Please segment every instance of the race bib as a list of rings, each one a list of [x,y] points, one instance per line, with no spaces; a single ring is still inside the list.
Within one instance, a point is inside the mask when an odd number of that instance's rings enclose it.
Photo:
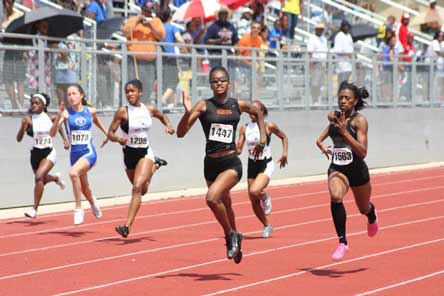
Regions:
[[[40,148],[47,148],[52,147],[52,139],[49,135],[45,134],[47,135],[37,135],[34,139],[34,146]]]
[[[71,145],[84,145],[89,144],[91,137],[91,132],[89,131],[77,130],[71,132]]]
[[[333,163],[337,165],[342,166],[347,165],[353,162],[353,156],[352,152],[350,148],[334,148],[333,151]]]
[[[128,145],[132,147],[137,147],[146,148],[148,145],[148,141],[147,137],[140,137],[135,136],[128,138],[127,143],[127,145]]]
[[[209,136],[209,140],[221,142],[226,143],[232,143],[233,137],[233,127],[232,125],[228,125],[213,123],[210,128]]]

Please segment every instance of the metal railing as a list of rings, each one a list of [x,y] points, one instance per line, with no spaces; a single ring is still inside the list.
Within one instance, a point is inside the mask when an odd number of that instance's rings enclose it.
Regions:
[[[302,109],[321,108],[334,108],[336,104],[336,93],[340,77],[345,77],[343,73],[338,73],[338,63],[344,62],[351,64],[352,68],[349,78],[360,86],[366,86],[371,93],[370,106],[430,106],[441,105],[443,101],[444,69],[436,60],[404,62],[401,58],[389,63],[378,54],[366,55],[356,53],[346,60],[329,51],[322,60],[312,58],[311,54],[304,50],[279,50],[277,56],[265,49],[249,48],[252,52],[251,56],[232,55],[233,47],[204,46],[167,43],[138,43],[155,45],[156,50],[150,53],[152,60],[148,61],[140,59],[148,53],[128,51],[126,45],[134,43],[117,40],[96,40],[99,49],[103,43],[115,44],[118,50],[98,50],[91,46],[91,39],[64,40],[51,38],[1,33],[0,37],[35,38],[37,46],[24,46],[0,44],[0,52],[5,56],[0,62],[0,69],[3,74],[0,79],[0,108],[1,112],[26,110],[28,102],[23,102],[23,98],[19,98],[19,84],[23,83],[27,94],[37,91],[44,91],[54,97],[53,102],[62,100],[60,93],[67,84],[77,82],[86,87],[93,76],[97,82],[92,88],[85,88],[89,99],[100,111],[113,110],[125,103],[123,87],[127,81],[136,78],[136,69],[139,78],[144,84],[144,101],[155,103],[160,109],[174,111],[182,110],[180,99],[181,90],[186,90],[195,100],[212,96],[208,83],[209,67],[220,64],[228,69],[231,79],[230,95],[247,100],[259,98],[269,107],[281,109],[296,108]],[[73,44],[68,53],[76,62],[67,69],[58,57],[68,54],[65,50],[55,47],[48,48],[46,44],[51,41],[63,41]],[[34,56],[39,57],[34,65],[34,72],[30,71],[30,61],[23,58],[23,53],[34,52]],[[174,45],[182,50],[177,54],[170,54],[163,51],[163,45]],[[61,79],[68,71],[75,80],[67,82]],[[39,86],[34,89],[29,81],[38,77]],[[219,54],[209,54],[212,50],[220,50]],[[15,88],[14,94],[10,92],[11,87]],[[88,65],[94,62],[94,68]],[[308,38],[310,33],[304,32]],[[56,108],[55,102],[51,107]]]

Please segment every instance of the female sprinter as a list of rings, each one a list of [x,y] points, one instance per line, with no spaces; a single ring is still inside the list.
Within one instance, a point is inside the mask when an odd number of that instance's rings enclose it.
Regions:
[[[156,168],[167,163],[163,160],[155,158],[148,137],[149,130],[152,125],[152,117],[159,119],[165,126],[168,134],[174,134],[174,129],[166,116],[157,109],[155,105],[146,105],[141,103],[143,86],[139,80],[135,79],[126,83],[125,88],[125,92],[128,105],[120,108],[115,114],[108,132],[108,138],[113,142],[117,142],[123,146],[124,161],[128,178],[133,185],[132,192],[132,198],[129,206],[127,220],[126,224],[122,226],[118,225],[114,228],[122,237],[126,238],[129,234],[136,216],[141,204],[141,196],[147,193],[149,184],[152,176]],[[118,137],[115,133],[120,125],[124,135],[123,137]]]
[[[31,218],[36,218],[38,209],[43,193],[45,185],[50,182],[55,182],[62,190],[66,187],[60,176],[60,172],[53,175],[48,173],[53,167],[56,161],[56,152],[54,147],[52,138],[49,133],[56,116],[48,116],[47,109],[50,103],[50,97],[43,93],[32,94],[30,102],[31,106],[29,111],[30,115],[25,116],[22,120],[22,122],[16,138],[17,142],[21,142],[25,133],[32,138],[32,142],[30,162],[35,176],[34,199],[34,204],[32,209],[25,212],[25,216]],[[69,149],[69,145],[63,129],[58,129],[63,140],[65,149]]]
[[[67,87],[67,96],[70,107],[66,110],[63,101],[60,105],[60,111],[50,131],[50,135],[53,137],[64,121],[66,125],[71,147],[70,154],[71,169],[69,174],[71,179],[75,199],[74,220],[74,225],[81,225],[84,221],[84,211],[81,205],[81,194],[83,194],[90,204],[93,213],[97,219],[101,218],[102,213],[91,192],[87,176],[88,171],[93,167],[97,160],[97,154],[93,142],[91,130],[93,122],[106,136],[107,131],[97,116],[96,109],[89,106],[83,89],[78,83]],[[107,143],[106,138],[101,147]]]
[[[271,134],[274,134],[282,140],[283,152],[278,162],[281,169],[287,165],[288,145],[288,139],[285,133],[274,123],[265,121],[265,128],[267,137],[267,141],[261,156],[255,160],[253,154],[254,150],[260,138],[256,115],[250,115],[251,122],[240,128],[239,135],[239,139],[237,145],[237,153],[241,154],[245,141],[247,142],[249,155],[248,162],[248,171],[247,175],[248,181],[248,190],[254,213],[264,226],[262,234],[262,238],[268,238],[273,230],[273,228],[266,216],[271,213],[272,207],[270,195],[263,190],[268,186],[272,174],[274,170],[274,165],[272,159],[270,146]],[[268,115],[268,110],[261,102],[257,100],[259,106],[264,118]]]
[[[368,91],[364,88],[359,88],[353,84],[345,81],[340,84],[338,95],[338,103],[340,111],[331,112],[327,115],[330,123],[323,131],[317,141],[317,145],[322,152],[329,160],[329,155],[332,155],[332,161],[328,171],[328,184],[331,200],[331,211],[335,227],[339,240],[339,244],[332,256],[332,260],[341,260],[344,256],[348,248],[348,243],[346,237],[346,212],[343,202],[343,198],[350,187],[352,191],[356,203],[361,214],[366,215],[368,219],[367,230],[369,238],[375,236],[378,230],[378,224],[375,206],[370,202],[371,188],[369,173],[367,166],[364,160],[367,154],[367,140],[368,122],[364,116],[356,111],[363,109],[365,105],[364,99],[369,96]],[[333,150],[331,150],[322,143],[330,136],[333,142]]]
[[[183,93],[182,98],[185,112],[178,125],[177,136],[182,139],[198,118],[201,122],[206,140],[206,155],[204,161],[204,174],[208,188],[206,199],[207,204],[224,230],[226,240],[227,254],[227,259],[234,259],[235,263],[240,263],[242,256],[241,246],[242,234],[236,231],[235,218],[231,203],[230,189],[238,183],[242,176],[242,164],[235,151],[235,140],[237,126],[242,112],[246,112],[256,116],[260,132],[260,140],[256,146],[253,154],[256,159],[261,154],[266,142],[265,128],[262,113],[257,105],[228,97],[230,82],[227,70],[222,67],[215,67],[210,71],[209,78],[210,86],[213,92],[213,97],[207,100],[200,100],[193,108],[190,98]]]

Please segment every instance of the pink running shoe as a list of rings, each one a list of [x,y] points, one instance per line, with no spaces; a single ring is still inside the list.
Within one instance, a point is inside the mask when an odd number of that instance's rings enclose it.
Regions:
[[[375,211],[376,219],[374,223],[370,224],[368,222],[367,227],[367,232],[369,237],[374,237],[377,233],[379,228],[378,225],[378,218],[377,213],[375,208]]]
[[[348,245],[343,244],[345,243],[340,243],[336,249],[332,256],[332,260],[338,261],[343,259],[343,258],[345,254],[348,249]]]

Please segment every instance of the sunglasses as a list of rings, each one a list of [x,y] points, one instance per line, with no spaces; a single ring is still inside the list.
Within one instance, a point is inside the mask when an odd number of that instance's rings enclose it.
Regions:
[[[227,77],[221,77],[219,78],[215,78],[210,80],[211,85],[212,84],[215,84],[219,82],[223,82],[221,83],[228,82],[229,80],[229,78]]]

